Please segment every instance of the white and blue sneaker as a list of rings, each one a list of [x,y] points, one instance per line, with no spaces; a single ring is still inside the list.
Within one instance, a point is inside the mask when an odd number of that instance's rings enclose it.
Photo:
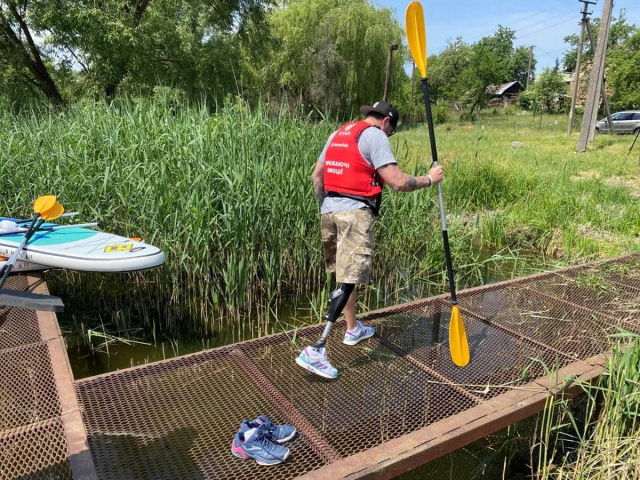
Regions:
[[[355,345],[361,341],[371,337],[375,334],[375,329],[372,327],[365,326],[358,320],[356,329],[352,330],[347,330],[344,338],[343,343],[347,345]]]
[[[294,426],[285,424],[279,425],[274,424],[270,418],[261,415],[253,420],[243,420],[238,431],[247,431],[253,428],[262,428],[267,437],[280,444],[284,443],[292,439],[296,435],[297,431]]]
[[[273,465],[285,462],[289,455],[289,449],[273,442],[269,439],[265,429],[261,428],[253,428],[245,431],[238,431],[235,435],[231,445],[231,451],[234,456],[241,458],[254,458],[259,465]]]
[[[333,368],[328,360],[325,346],[319,349],[309,346],[308,345],[296,359],[296,363],[303,368],[325,378],[334,379],[339,375],[337,369]]]

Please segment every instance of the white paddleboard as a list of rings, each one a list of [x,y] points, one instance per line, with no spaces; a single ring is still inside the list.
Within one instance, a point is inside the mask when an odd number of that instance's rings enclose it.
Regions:
[[[13,273],[19,272],[38,271],[49,270],[53,267],[25,261],[17,260],[14,265],[12,271]],[[2,259],[5,257],[0,257],[0,269],[5,265],[6,261]]]
[[[41,270],[55,268],[59,268],[89,272],[127,272],[154,268],[165,262],[164,253],[156,247],[121,236],[85,228],[72,227],[57,230],[36,232],[19,257],[15,267],[15,271]],[[24,237],[23,233],[18,234],[0,235],[0,256],[9,257],[17,248]],[[52,226],[55,224],[45,224],[45,226]]]

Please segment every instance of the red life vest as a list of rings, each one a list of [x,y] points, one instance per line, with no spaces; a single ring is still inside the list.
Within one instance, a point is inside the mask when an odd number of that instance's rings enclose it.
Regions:
[[[328,191],[369,198],[375,197],[382,192],[383,182],[378,176],[375,169],[363,158],[358,148],[357,139],[364,130],[373,126],[365,121],[358,121],[349,123],[340,128],[333,137],[325,155],[324,170],[324,189]]]

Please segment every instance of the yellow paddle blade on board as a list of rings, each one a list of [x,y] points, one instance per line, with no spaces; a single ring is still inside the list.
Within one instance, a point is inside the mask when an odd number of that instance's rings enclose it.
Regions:
[[[426,38],[423,7],[419,1],[414,1],[407,7],[405,19],[405,24],[409,48],[415,63],[422,77],[426,79],[427,73],[427,57]]]
[[[452,314],[449,327],[449,336],[450,350],[453,362],[458,366],[463,367],[469,363],[470,356],[468,344],[465,330],[463,320],[457,305],[454,305],[452,309]]]
[[[41,215],[42,220],[54,220],[61,216],[64,212],[64,208],[63,207],[60,203],[56,201],[52,208]]]
[[[34,212],[37,213],[43,214],[47,212],[52,209],[56,202],[56,197],[53,195],[45,195],[47,196],[42,196],[37,199],[34,204]]]

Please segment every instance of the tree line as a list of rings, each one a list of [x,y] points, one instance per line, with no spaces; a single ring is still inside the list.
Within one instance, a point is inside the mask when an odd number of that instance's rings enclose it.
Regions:
[[[182,99],[220,105],[235,97],[346,116],[355,114],[357,106],[382,97],[388,48],[393,42],[402,46],[393,55],[391,99],[406,114],[410,109],[411,76],[405,72],[410,56],[403,44],[404,33],[392,10],[363,0],[0,0],[0,103],[17,110],[41,99],[57,107],[89,98],[146,97],[165,92]],[[433,100],[442,105],[455,107],[470,114],[487,104],[493,93],[486,87],[516,80],[525,85],[530,55],[527,47],[514,47],[515,31],[501,25],[493,35],[486,36],[474,43],[465,43],[460,37],[449,41],[443,51],[430,54],[428,61]],[[627,24],[623,15],[613,23],[607,67],[616,94],[611,104],[630,107],[639,102],[638,73],[640,34],[636,26]],[[413,111],[420,111],[421,90],[416,88]],[[565,67],[571,68],[572,48],[564,59]],[[570,45],[577,39],[570,35],[566,40]],[[537,65],[533,55],[532,70]],[[593,23],[597,34],[597,18]]]

